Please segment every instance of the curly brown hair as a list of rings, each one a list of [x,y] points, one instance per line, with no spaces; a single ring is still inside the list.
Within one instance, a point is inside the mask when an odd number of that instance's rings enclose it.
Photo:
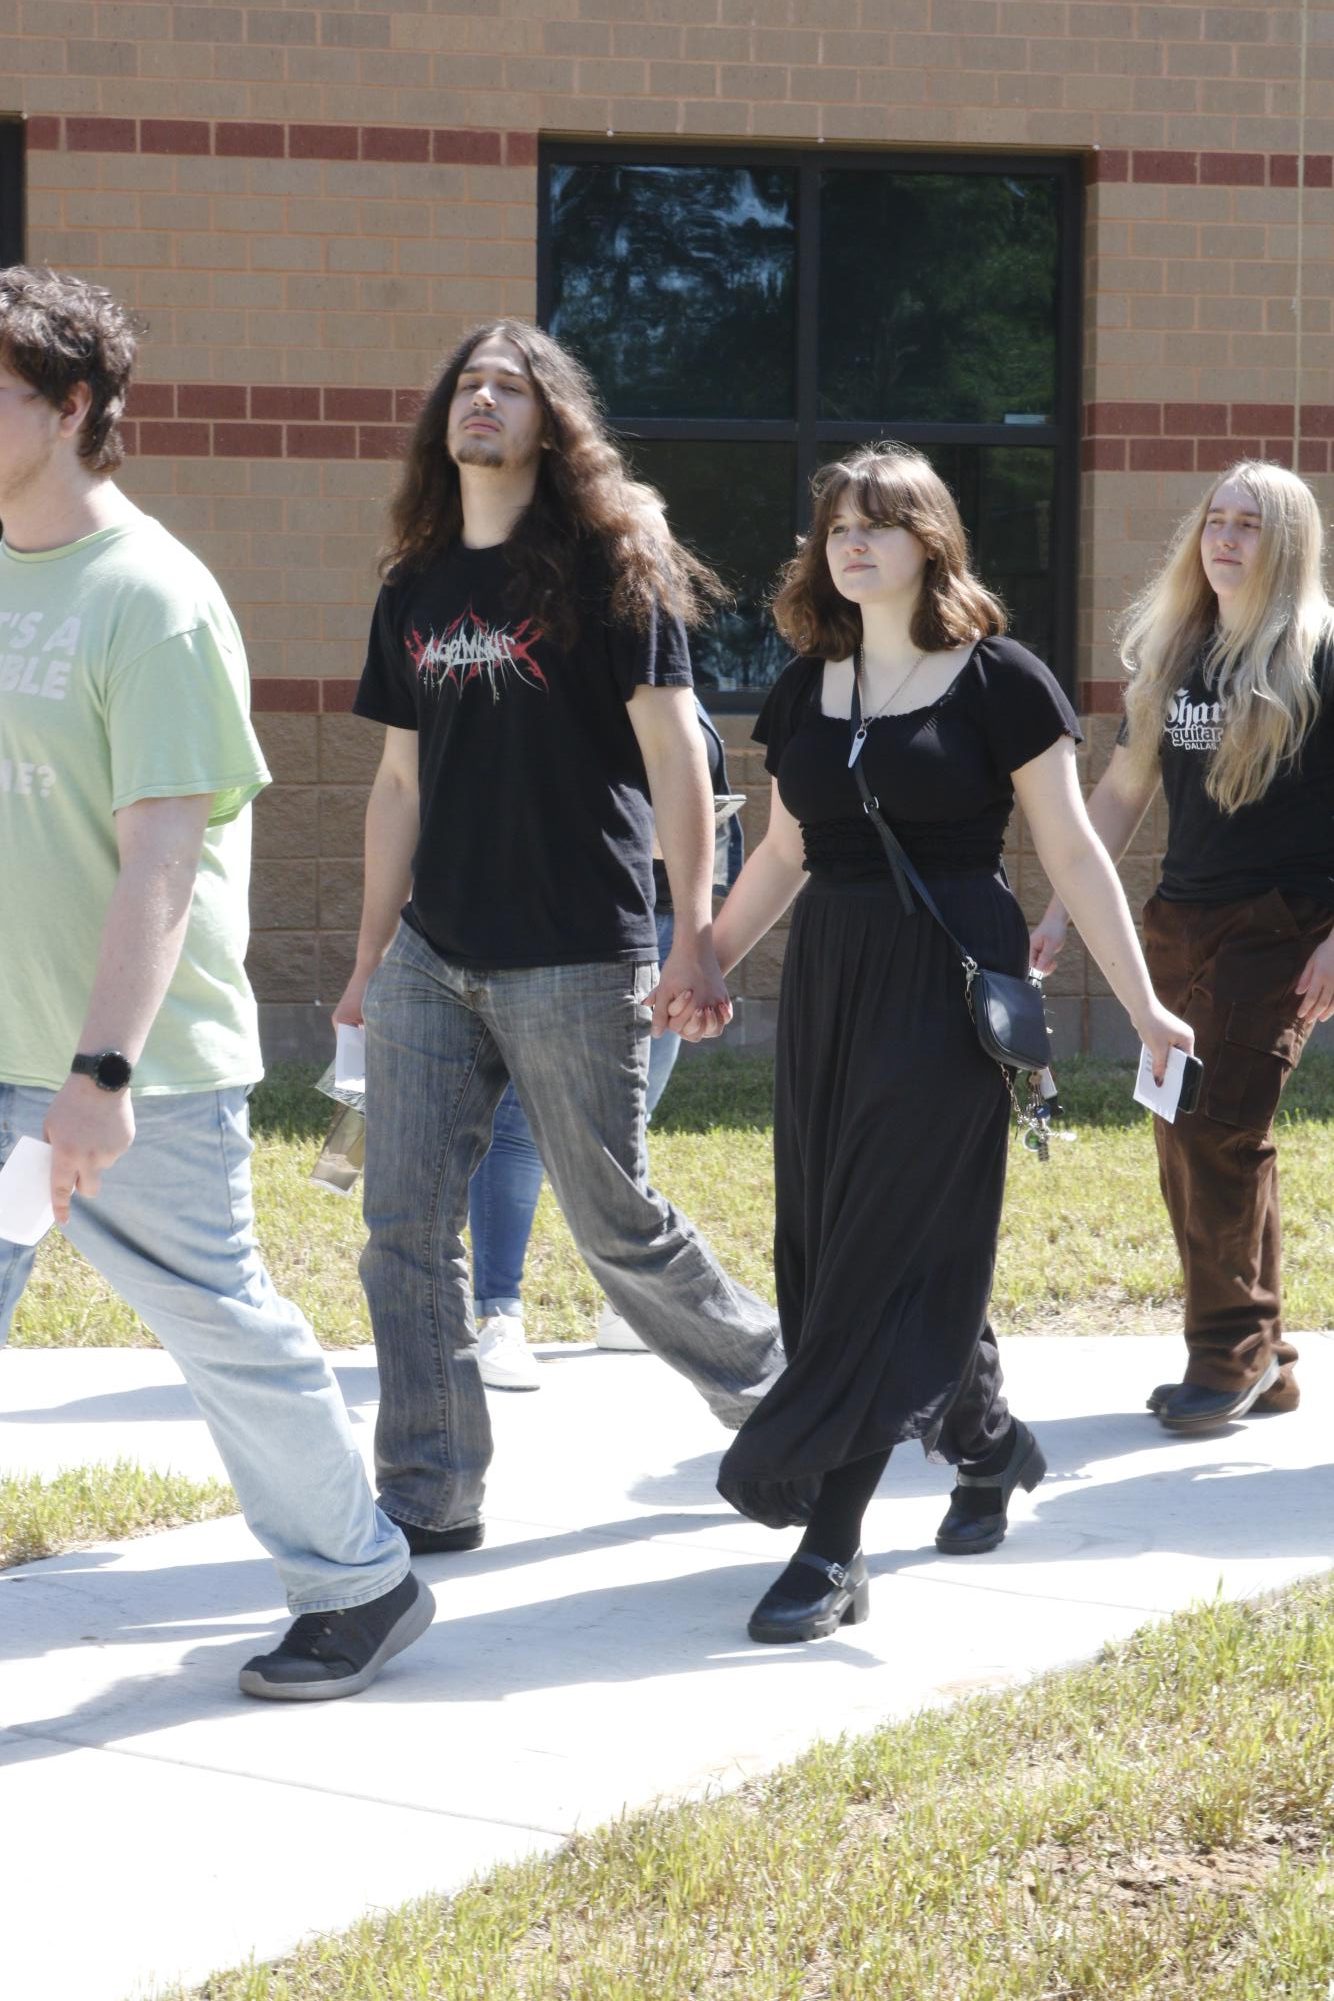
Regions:
[[[90,471],[99,474],[113,473],[124,460],[124,447],[120,427],[135,358],[137,327],[129,312],[108,291],[73,275],[21,264],[0,269],[0,360],[56,409],[62,409],[77,384],[88,384],[91,405],[78,437],[78,454]]]
[[[781,635],[801,655],[836,660],[848,656],[862,639],[861,609],[838,592],[827,563],[826,545],[833,515],[844,504],[870,524],[906,527],[925,547],[927,559],[910,633],[913,646],[932,652],[1007,630],[1003,604],[982,586],[969,568],[967,540],[953,496],[923,454],[892,441],[867,446],[817,472],[812,479],[813,517],[809,533],[799,540],[797,554],[784,567],[772,600],[773,617]]]
[[[643,629],[656,606],[697,625],[727,594],[712,570],[671,536],[659,494],[632,477],[606,426],[592,380],[579,362],[546,333],[525,322],[501,318],[473,329],[446,360],[422,404],[407,451],[403,474],[390,506],[390,538],[381,560],[381,575],[397,579],[414,571],[459,539],[463,524],[459,470],[446,449],[448,415],[459,377],[474,350],[486,339],[501,337],[519,351],[541,410],[543,446],[534,496],[506,540],[513,597],[539,624],[567,647],[578,634],[578,584],[585,555],[599,552],[610,574],[612,616]]]

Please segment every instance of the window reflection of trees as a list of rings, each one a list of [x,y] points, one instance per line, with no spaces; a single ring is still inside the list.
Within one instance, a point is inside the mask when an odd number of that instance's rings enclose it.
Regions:
[[[1051,417],[1055,391],[1055,311],[1058,247],[1056,185],[1053,178],[833,171],[821,175],[820,408],[823,418],[883,421],[998,422],[1013,414]]]
[[[795,177],[791,172],[747,167],[553,166],[549,193],[551,228],[559,248],[549,325],[591,368],[611,409],[623,416],[785,417],[794,414]]]
[[[692,660],[701,685],[724,693],[769,686],[790,654],[768,616],[767,599],[777,567],[791,551],[795,460],[792,446],[758,442],[627,439],[626,447],[636,472],[662,492],[673,527],[718,571],[734,598],[691,639]]]
[[[1058,605],[1052,543],[1062,576],[1070,569],[1069,530],[1053,520],[1071,445],[1058,449],[1058,339],[1062,244],[1079,196],[1064,167],[1025,163],[1015,170],[943,172],[928,162],[741,160],[605,159],[584,148],[578,158],[550,161],[545,170],[544,320],[589,366],[640,473],[663,492],[674,529],[724,576],[734,600],[693,640],[700,683],[727,696],[768,686],[787,656],[765,608],[776,571],[792,549],[806,473],[869,438],[908,429],[956,494],[981,574],[1006,599],[1016,636],[1047,658],[1074,614]],[[798,307],[798,216],[815,224]]]

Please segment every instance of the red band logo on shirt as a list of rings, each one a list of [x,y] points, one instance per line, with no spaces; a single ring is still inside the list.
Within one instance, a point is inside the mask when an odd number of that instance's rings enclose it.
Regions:
[[[530,687],[547,688],[547,681],[531,649],[545,636],[532,619],[524,619],[513,631],[492,625],[477,616],[471,605],[437,637],[433,629],[425,639],[414,626],[405,644],[420,682],[429,690],[436,690],[451,682],[460,693],[473,681],[484,680],[494,702],[498,702],[511,677]]]

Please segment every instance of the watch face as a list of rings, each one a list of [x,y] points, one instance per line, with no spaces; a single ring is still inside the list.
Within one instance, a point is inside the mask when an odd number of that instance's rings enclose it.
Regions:
[[[109,1091],[120,1091],[128,1086],[132,1073],[131,1065],[123,1055],[115,1051],[107,1051],[98,1056],[94,1073],[95,1082],[102,1088]]]

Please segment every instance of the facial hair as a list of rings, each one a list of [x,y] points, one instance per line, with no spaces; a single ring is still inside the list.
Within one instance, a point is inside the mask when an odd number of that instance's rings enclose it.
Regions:
[[[500,469],[506,466],[507,462],[503,444],[482,436],[466,435],[459,439],[451,455],[458,466],[466,465],[491,469]]]

